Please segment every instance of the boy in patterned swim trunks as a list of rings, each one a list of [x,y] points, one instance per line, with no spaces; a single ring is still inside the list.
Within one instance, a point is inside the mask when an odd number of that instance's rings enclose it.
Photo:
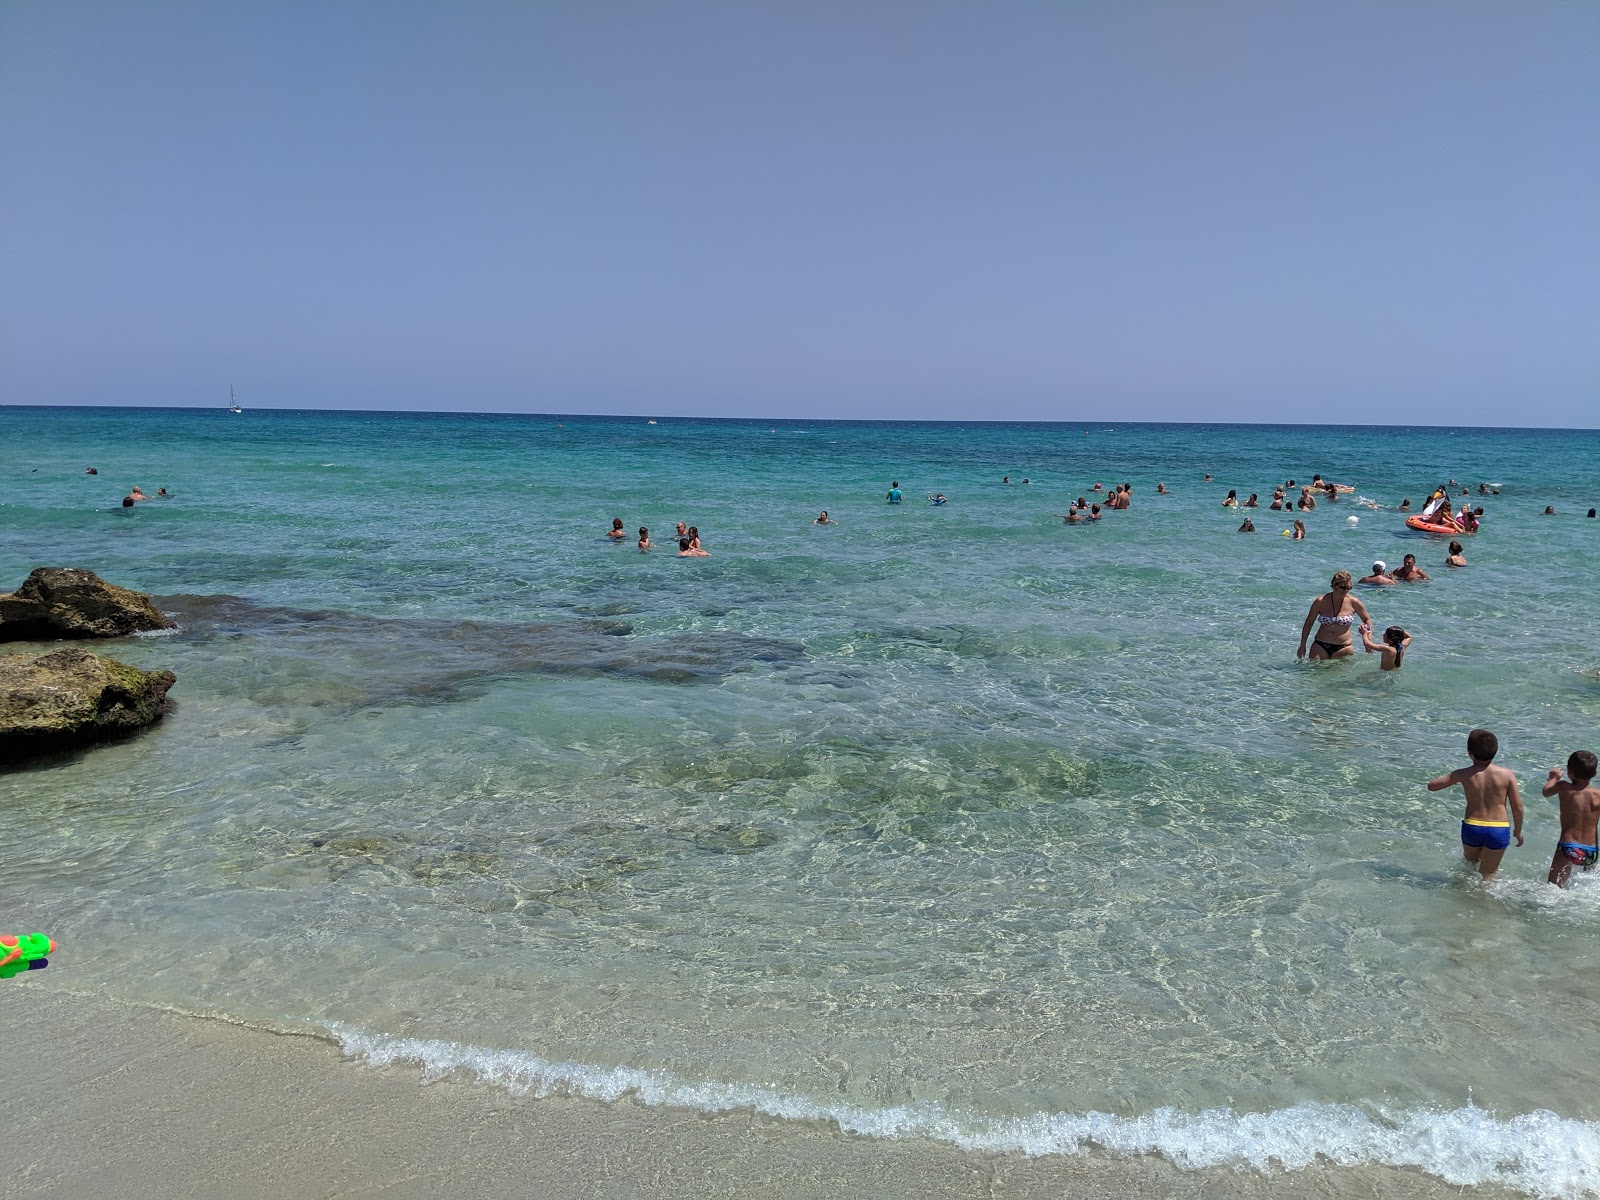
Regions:
[[[1560,778],[1560,768],[1552,768],[1541,793],[1546,797],[1559,794],[1561,832],[1547,881],[1565,888],[1575,866],[1587,871],[1592,869],[1600,855],[1597,845],[1597,827],[1600,823],[1600,790],[1591,785],[1597,771],[1597,759],[1593,752],[1581,750],[1570,755],[1567,764],[1569,780]]]
[[[1489,730],[1473,729],[1467,738],[1467,748],[1473,766],[1458,769],[1426,783],[1430,792],[1443,790],[1459,784],[1465,794],[1467,803],[1461,831],[1464,861],[1477,865],[1484,882],[1492,880],[1513,835],[1519,848],[1524,842],[1522,831],[1524,813],[1514,776],[1508,769],[1492,765],[1492,760],[1498,751],[1498,739]]]

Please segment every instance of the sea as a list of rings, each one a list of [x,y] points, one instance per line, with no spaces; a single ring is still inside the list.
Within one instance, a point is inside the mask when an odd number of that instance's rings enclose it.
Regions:
[[[77,566],[156,597],[178,628],[94,647],[133,664],[176,672],[173,712],[141,736],[0,773],[1,926],[51,933],[57,986],[335,1039],[352,1059],[511,1091],[828,1123],[868,1139],[943,1139],[976,1154],[1158,1156],[1186,1170],[1273,1173],[1390,1164],[1431,1179],[1553,1198],[1600,1192],[1600,872],[1563,891],[1544,882],[1558,830],[1545,772],[1600,741],[1598,578],[1600,432],[1558,430],[1092,423],[899,422],[16,406],[0,408],[0,588],[15,588],[38,565]],[[1494,730],[1527,804],[1526,839],[1487,887],[1459,865],[1460,793],[1428,793],[1425,782],[1462,764],[1472,727]],[[1377,655],[1317,665],[1295,658],[1302,620],[1336,569],[1360,575],[1411,552],[1432,578],[1363,594],[1378,627],[1400,623],[1414,638],[1399,673],[1380,674]],[[1459,570],[1445,567],[1445,541],[1406,529],[1397,507],[1452,479],[1486,514]],[[1265,504],[1275,485],[1319,474],[1355,490],[1306,514],[1303,541]],[[1131,482],[1131,508],[1073,527],[1060,514]],[[707,557],[676,555],[677,521],[697,526]],[[1221,500],[1259,494],[1253,536]]]

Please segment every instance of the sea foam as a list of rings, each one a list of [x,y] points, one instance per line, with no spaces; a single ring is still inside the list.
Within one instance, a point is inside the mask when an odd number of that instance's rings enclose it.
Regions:
[[[997,1119],[949,1110],[932,1103],[876,1108],[820,1101],[763,1085],[687,1080],[659,1070],[551,1061],[527,1052],[376,1034],[335,1022],[327,1025],[345,1053],[375,1066],[417,1064],[425,1083],[460,1074],[522,1097],[571,1096],[609,1103],[629,1098],[641,1104],[714,1113],[748,1111],[783,1120],[831,1122],[846,1133],[875,1138],[933,1138],[971,1151],[1039,1156],[1103,1153],[1119,1157],[1158,1155],[1185,1169],[1247,1167],[1263,1173],[1297,1170],[1315,1165],[1412,1167],[1456,1186],[1496,1184],[1536,1197],[1565,1198],[1600,1194],[1600,1124],[1538,1110],[1503,1118],[1472,1105],[1451,1109],[1394,1110],[1383,1106],[1307,1102],[1263,1114],[1218,1108],[1196,1112],[1164,1107],[1130,1117],[1104,1113],[1041,1113]]]

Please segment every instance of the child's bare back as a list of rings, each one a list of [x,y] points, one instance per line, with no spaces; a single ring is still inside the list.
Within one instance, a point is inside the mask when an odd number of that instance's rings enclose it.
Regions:
[[[1469,735],[1466,745],[1473,764],[1427,782],[1428,791],[1439,791],[1459,785],[1467,798],[1461,829],[1464,861],[1477,865],[1484,881],[1492,879],[1513,836],[1520,847],[1524,841],[1522,830],[1524,813],[1513,772],[1493,764],[1492,759],[1498,751],[1498,741],[1490,731],[1475,728]]]
[[[1600,790],[1593,786],[1597,765],[1596,755],[1589,751],[1578,751],[1569,756],[1567,767],[1568,779],[1562,779],[1560,768],[1552,768],[1541,793],[1546,797],[1559,795],[1561,831],[1548,877],[1550,883],[1565,887],[1575,866],[1590,871],[1600,857],[1597,830],[1600,825]]]

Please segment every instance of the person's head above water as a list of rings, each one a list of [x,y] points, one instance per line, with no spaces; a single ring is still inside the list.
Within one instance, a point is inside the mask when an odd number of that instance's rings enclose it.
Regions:
[[[1387,566],[1385,562],[1381,560],[1375,560],[1372,566],[1372,574],[1382,576],[1387,570]]]

